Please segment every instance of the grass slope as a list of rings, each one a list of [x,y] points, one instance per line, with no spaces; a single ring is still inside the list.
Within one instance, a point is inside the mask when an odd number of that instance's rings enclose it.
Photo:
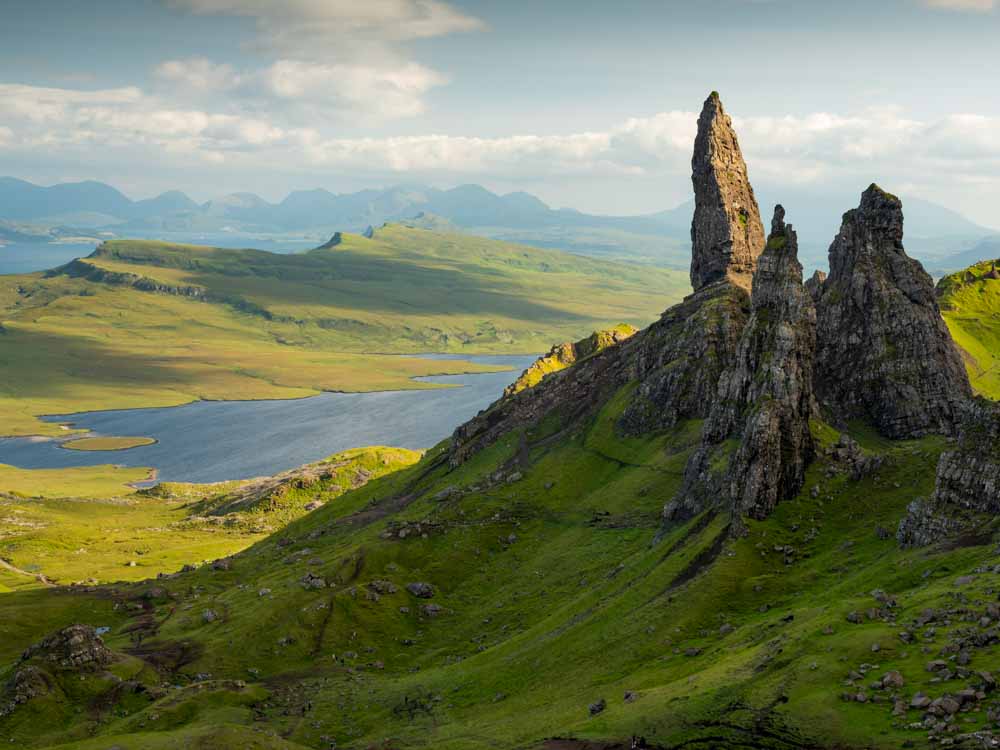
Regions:
[[[129,493],[133,491],[128,485],[151,478],[148,468],[132,468],[109,465],[52,469],[26,469],[0,464],[0,491],[27,497],[45,498],[85,497],[103,499]]]
[[[961,347],[971,382],[978,393],[994,399],[1000,399],[1000,280],[987,275],[992,271],[992,261],[983,261],[963,271],[945,277],[938,283],[938,294],[943,316],[956,343]]]
[[[0,483],[22,488],[18,494],[0,493],[0,561],[0,584],[4,574],[23,586],[38,574],[55,583],[134,581],[176,571],[185,565],[225,557],[243,549],[321,505],[334,501],[346,492],[393,471],[413,465],[422,455],[414,451],[377,446],[346,451],[271,479],[241,481],[204,485],[169,483],[138,492],[122,486],[121,481],[145,479],[147,471],[104,467],[30,471],[0,466]]]
[[[392,356],[430,351],[520,353],[546,350],[553,341],[577,339],[595,329],[622,322],[644,325],[687,291],[687,279],[677,272],[605,263],[568,254],[471,237],[391,226],[379,230],[372,239],[347,234],[336,247],[293,255],[136,241],[113,241],[61,274],[0,277],[0,430],[5,435],[60,435],[59,426],[37,420],[36,415],[103,409],[177,405],[196,399],[297,398],[328,390],[363,391],[434,386],[413,381],[413,376],[489,370],[469,363]]]
[[[639,734],[658,747],[928,747],[926,732],[910,728],[921,712],[894,718],[888,692],[867,685],[892,669],[905,678],[897,693],[908,701],[919,690],[935,697],[979,679],[940,681],[924,667],[933,658],[955,659],[951,643],[972,631],[999,584],[996,551],[985,539],[947,550],[900,551],[890,535],[909,501],[932,491],[941,438],[894,442],[876,438],[862,426],[852,431],[867,452],[882,456],[881,469],[858,481],[822,451],[802,493],[740,539],[728,538],[726,517],[706,515],[662,531],[660,509],[677,488],[700,425],[687,422],[670,434],[620,440],[613,427],[629,393],[627,386],[590,424],[565,431],[554,421],[525,436],[514,434],[450,472],[440,446],[411,468],[389,474],[300,519],[236,557],[228,570],[199,569],[150,584],[92,591],[16,591],[0,597],[0,669],[13,669],[20,650],[49,631],[74,621],[113,627],[106,640],[141,683],[172,686],[139,699],[111,699],[112,678],[87,677],[86,692],[67,704],[92,706],[85,720],[64,712],[54,721],[43,700],[0,719],[0,734],[25,747],[95,747],[94,734],[110,744],[136,733],[136,743],[207,736],[216,721],[314,748],[539,748],[550,737],[620,742]],[[971,652],[969,670],[995,667],[999,647],[990,644]],[[82,688],[71,671],[54,675],[54,697]],[[962,729],[991,724],[984,711],[962,713]],[[952,610],[919,628],[908,624],[929,608]],[[815,432],[823,449],[836,441],[837,432],[817,422]],[[433,585],[433,598],[418,598],[405,587],[416,581]],[[867,703],[842,700],[847,692],[866,692]],[[136,658],[161,671],[144,677]],[[588,707],[603,698],[607,708],[593,716]]]

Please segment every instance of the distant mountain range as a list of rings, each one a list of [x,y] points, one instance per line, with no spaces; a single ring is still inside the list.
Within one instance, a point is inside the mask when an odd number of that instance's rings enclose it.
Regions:
[[[443,190],[423,185],[405,185],[338,195],[323,189],[294,191],[279,203],[271,203],[252,193],[235,193],[199,204],[180,191],[170,191],[150,199],[133,201],[111,185],[93,181],[42,186],[8,176],[0,179],[0,241],[44,240],[101,231],[116,236],[153,237],[218,233],[326,238],[335,231],[360,232],[387,222],[411,223],[437,229],[444,228],[546,247],[556,247],[583,254],[682,268],[688,267],[692,202],[653,214],[633,216],[603,216],[550,207],[537,197],[522,191],[499,195],[475,184]],[[942,206],[915,198],[905,198],[907,249],[936,272],[967,266],[977,246],[992,247],[987,239],[998,234]],[[803,261],[806,266],[826,267],[826,249],[835,234],[843,209],[856,203],[858,196],[809,193],[797,190],[779,198],[799,232]],[[762,190],[761,202],[764,212],[774,201]]]

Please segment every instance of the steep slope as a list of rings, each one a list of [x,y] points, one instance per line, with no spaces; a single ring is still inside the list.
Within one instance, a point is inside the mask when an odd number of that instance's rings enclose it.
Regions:
[[[950,332],[961,351],[971,383],[978,393],[994,399],[1000,399],[1000,273],[994,273],[998,261],[984,259],[965,270],[942,278],[937,287],[938,301]]]

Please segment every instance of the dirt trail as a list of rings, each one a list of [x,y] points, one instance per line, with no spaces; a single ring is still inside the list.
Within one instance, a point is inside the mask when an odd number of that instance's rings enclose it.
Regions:
[[[15,566],[0,557],[0,568],[15,574],[33,578],[45,585],[51,587],[56,585],[45,576],[39,573],[37,574],[26,571]]]

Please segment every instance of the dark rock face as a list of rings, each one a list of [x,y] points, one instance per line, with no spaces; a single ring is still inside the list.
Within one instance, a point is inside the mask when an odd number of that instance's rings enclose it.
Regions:
[[[1000,511],[1000,404],[979,397],[970,403],[961,426],[957,449],[943,452],[938,463],[935,491],[929,499],[919,498],[909,505],[907,516],[900,523],[896,538],[905,546],[922,546],[934,543],[967,529],[971,530],[983,521],[995,517]]]
[[[683,302],[667,310],[659,321],[628,339],[612,345],[560,371],[550,373],[536,385],[504,397],[454,432],[449,461],[453,467],[463,463],[467,458],[516,428],[533,426],[549,415],[557,415],[563,425],[571,425],[594,413],[628,382],[637,381],[637,386],[617,425],[623,434],[636,435],[673,427],[683,419],[708,417],[721,371],[733,361],[741,332],[749,312],[749,295],[742,289],[728,283],[711,286],[686,298]]]
[[[864,193],[859,207],[844,214],[842,226],[829,251],[830,271],[817,305],[818,326],[815,381],[820,402],[837,421],[858,417],[870,419],[883,434],[892,438],[914,437],[936,432],[953,434],[959,421],[962,404],[972,395],[964,365],[938,310],[932,281],[919,262],[908,257],[902,247],[903,219],[901,201],[872,184]]]
[[[860,207],[848,212],[830,251],[831,275],[818,272],[804,285],[795,234],[780,206],[776,207],[766,247],[756,202],[730,121],[714,93],[701,114],[693,161],[695,207],[691,276],[695,291],[648,328],[582,357],[565,346],[552,351],[552,372],[541,359],[535,383],[508,390],[504,397],[455,431],[448,459],[453,467],[517,429],[523,429],[520,449],[512,459],[521,471],[530,458],[531,429],[549,417],[564,432],[581,425],[618,394],[625,399],[615,430],[624,437],[668,430],[686,420],[703,419],[701,437],[686,466],[682,488],[663,510],[666,520],[683,520],[709,508],[729,511],[736,532],[743,517],[766,518],[778,503],[802,490],[805,472],[817,452],[809,421],[818,417],[839,425],[855,418],[870,419],[885,436],[896,438],[954,432],[972,394],[964,366],[937,307],[930,276],[904,252],[901,202],[873,185],[863,194]],[[941,524],[937,507],[965,503],[974,495],[988,498],[983,507],[1000,509],[995,482],[1000,458],[973,455],[965,448],[939,470],[939,498],[914,507],[911,526]],[[858,478],[878,469],[878,463],[845,435],[829,455]]]
[[[625,435],[636,435],[671,428],[686,419],[705,419],[710,412],[720,376],[735,359],[740,336],[749,315],[749,294],[734,284],[724,283],[708,287],[688,297],[680,304],[666,311],[658,322],[636,339],[636,346],[628,349],[633,359],[630,370],[639,381],[636,391],[619,421],[619,427]]]
[[[28,648],[22,656],[22,661],[37,658],[59,667],[68,668],[94,668],[106,665],[112,661],[113,655],[91,626],[77,624],[69,626],[49,636]]]
[[[823,288],[827,278],[827,274],[817,269],[812,276],[805,282],[805,286],[810,295],[816,304],[823,292]]]
[[[735,361],[720,377],[711,413],[703,428],[701,445],[692,456],[685,471],[685,483],[680,495],[666,506],[664,513],[668,519],[684,519],[715,503],[727,504],[735,519],[745,515],[765,519],[779,501],[797,493],[803,484],[805,469],[815,453],[808,421],[814,412],[813,380],[816,316],[812,299],[802,283],[802,269],[797,258],[797,237],[792,227],[785,224],[783,207],[775,208],[771,234],[754,276],[751,316],[741,335]]]
[[[693,250],[691,269],[691,283],[696,291],[709,284],[726,278],[749,291],[756,261],[764,247],[764,231],[755,197],[749,182],[746,166],[730,118],[725,112],[717,93],[713,92],[705,102],[700,116],[692,161],[692,177],[696,205],[691,231]]]

